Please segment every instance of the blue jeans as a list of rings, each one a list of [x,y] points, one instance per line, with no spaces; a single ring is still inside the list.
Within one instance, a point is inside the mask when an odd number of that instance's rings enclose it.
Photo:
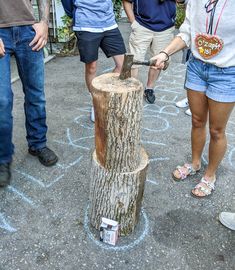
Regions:
[[[35,32],[32,26],[17,26],[19,27],[0,28],[0,37],[3,41],[6,53],[4,57],[0,58],[0,164],[11,162],[14,151],[14,146],[12,142],[12,130],[13,120],[12,116],[13,100],[13,94],[11,84],[10,58],[13,53],[16,59],[19,75],[23,86],[24,100],[25,122],[28,146],[33,149],[40,149],[46,145],[46,134],[47,130],[46,119],[44,86],[44,69],[43,52],[42,50],[38,52],[33,51],[29,44],[35,36]]]
[[[195,91],[202,92],[209,98],[215,101],[220,102],[228,103],[235,102],[235,66],[225,67],[221,68],[209,63],[206,63],[198,59],[191,55],[189,59],[187,64],[187,68],[185,86],[186,89],[190,89]]]

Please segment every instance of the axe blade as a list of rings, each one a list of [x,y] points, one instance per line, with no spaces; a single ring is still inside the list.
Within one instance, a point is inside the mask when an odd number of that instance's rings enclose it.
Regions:
[[[131,68],[133,64],[134,59],[134,55],[132,54],[128,54],[128,53],[124,55],[124,59],[122,68],[121,72],[119,76],[119,79],[124,80],[131,77]]]

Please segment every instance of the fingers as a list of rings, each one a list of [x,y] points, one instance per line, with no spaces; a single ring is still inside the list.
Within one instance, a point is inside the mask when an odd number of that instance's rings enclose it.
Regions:
[[[35,46],[31,49],[34,51],[39,51],[40,50],[46,45],[47,41],[43,39],[45,38],[42,37],[40,38],[39,38],[35,44]]]
[[[5,54],[5,50],[4,45],[2,39],[0,39],[0,57],[4,56]]]
[[[155,67],[155,69],[165,70],[168,66],[168,62],[164,61],[167,60],[163,58],[161,54],[156,55],[155,57],[151,58],[151,62],[153,63],[153,67]]]
[[[32,26],[34,29],[36,33],[35,37],[34,38],[30,43],[29,46],[31,46],[33,51],[38,51],[42,49],[47,43],[48,31],[48,27],[45,23],[41,22],[36,24],[35,24]]]

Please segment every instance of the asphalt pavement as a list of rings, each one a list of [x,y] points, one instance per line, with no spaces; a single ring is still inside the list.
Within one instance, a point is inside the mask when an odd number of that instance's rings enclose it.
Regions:
[[[235,185],[235,110],[232,115],[227,127],[228,148],[224,159],[218,170],[216,189],[211,197],[199,200],[190,196],[190,192],[202,175],[208,160],[208,135],[203,158],[203,169],[198,175],[179,183],[172,181],[171,173],[175,166],[190,160],[190,136],[191,118],[184,114],[184,109],[175,108],[175,102],[185,97],[184,83],[185,65],[181,63],[182,52],[173,57],[170,67],[162,73],[156,85],[156,103],[151,105],[144,102],[142,133],[142,143],[150,158],[140,222],[132,235],[120,238],[116,246],[110,246],[100,242],[97,232],[90,228],[87,214],[88,208],[91,156],[94,146],[94,125],[89,118],[91,102],[84,80],[84,67],[78,56],[70,57],[58,57],[46,64],[46,90],[48,125],[48,146],[55,150],[59,157],[59,163],[51,168],[44,168],[38,160],[27,153],[24,124],[23,97],[20,80],[12,85],[14,92],[14,139],[15,149],[12,182],[8,188],[0,190],[0,270],[91,270],[95,269],[136,270],[235,270],[235,233],[222,226],[217,219],[221,211],[235,211],[234,189]],[[113,65],[112,59],[107,59],[100,51],[99,74],[111,69]],[[120,27],[127,44],[130,29],[129,23],[121,22]],[[141,68],[140,79],[144,84],[147,77],[147,68]]]

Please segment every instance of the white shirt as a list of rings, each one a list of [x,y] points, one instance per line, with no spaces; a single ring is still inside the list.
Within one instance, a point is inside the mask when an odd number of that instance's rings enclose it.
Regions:
[[[118,27],[117,23],[116,25],[115,23],[113,26],[102,28],[94,28],[82,27],[78,27],[74,26],[73,29],[75,31],[85,31],[95,33],[102,33],[109,30],[112,30]]]
[[[196,35],[202,33],[206,34],[206,19],[208,15],[205,8],[205,4],[209,1],[205,0],[193,0],[188,2],[186,10],[186,17],[184,22],[180,28],[180,32],[177,36],[181,37],[187,46],[191,48],[192,53],[196,58],[208,63],[210,63],[219,67],[226,67],[235,66],[235,0],[219,0],[216,7],[214,18],[213,31],[215,30],[218,19],[220,17],[216,34],[218,36],[223,40],[224,46],[221,52],[212,58],[207,60],[202,57],[197,50],[194,42]]]

